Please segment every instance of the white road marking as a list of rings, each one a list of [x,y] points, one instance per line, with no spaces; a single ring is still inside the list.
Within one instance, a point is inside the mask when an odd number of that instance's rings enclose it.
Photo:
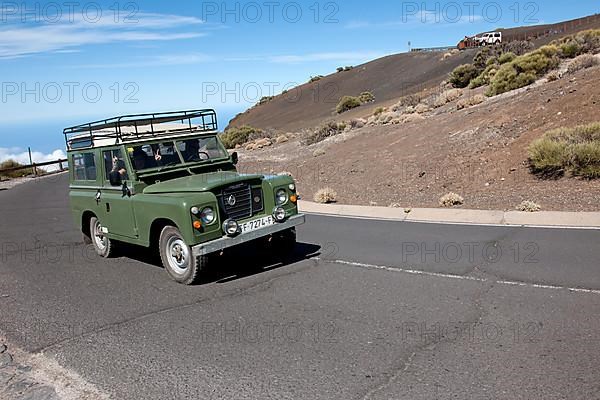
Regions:
[[[316,260],[332,262],[338,264],[356,267],[371,269],[383,270],[421,276],[427,276],[440,278],[461,280],[485,283],[489,282],[501,285],[515,286],[551,290],[566,290],[577,293],[596,294],[600,294],[600,290],[593,289],[577,288],[565,286],[539,284],[522,282],[505,280],[492,280],[481,278],[441,273],[423,271],[419,270],[396,267],[384,266],[355,262],[340,260],[323,260],[319,258],[315,258]]]

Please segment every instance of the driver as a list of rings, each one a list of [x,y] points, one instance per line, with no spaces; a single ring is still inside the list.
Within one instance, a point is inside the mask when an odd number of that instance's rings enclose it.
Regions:
[[[184,157],[186,162],[192,162],[199,161],[201,160],[199,150],[200,152],[200,145],[198,140],[197,139],[193,139],[185,142],[186,148]]]

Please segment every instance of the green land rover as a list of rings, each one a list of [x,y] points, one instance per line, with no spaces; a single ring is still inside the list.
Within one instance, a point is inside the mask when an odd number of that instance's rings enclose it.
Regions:
[[[283,257],[292,252],[296,242],[296,226],[304,223],[305,217],[298,212],[296,187],[292,177],[237,173],[236,167],[238,160],[237,153],[229,154],[222,144],[217,133],[217,118],[214,110],[187,111],[123,116],[64,129],[70,169],[70,202],[76,226],[81,228],[85,242],[92,245],[101,257],[110,257],[118,245],[123,242],[158,250],[164,267],[175,281],[185,284],[197,283],[208,264],[209,256],[234,246],[251,241]]]

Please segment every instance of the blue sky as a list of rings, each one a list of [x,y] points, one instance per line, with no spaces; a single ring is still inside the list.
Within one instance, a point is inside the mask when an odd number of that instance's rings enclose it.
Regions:
[[[130,113],[211,107],[219,112],[221,129],[237,113],[247,109],[261,97],[279,93],[286,87],[305,82],[313,75],[331,73],[339,66],[356,65],[384,55],[408,51],[409,40],[413,47],[455,45],[463,36],[497,28],[556,22],[600,12],[599,1],[581,0],[567,4],[556,1],[415,1],[272,1],[240,2],[206,1],[62,2],[0,2],[0,161],[9,157],[22,159],[24,149],[31,145],[38,159],[53,158],[64,146],[61,133],[63,127],[101,118]]]

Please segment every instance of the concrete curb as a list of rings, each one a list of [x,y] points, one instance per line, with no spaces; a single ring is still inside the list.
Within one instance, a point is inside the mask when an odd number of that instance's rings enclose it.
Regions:
[[[600,212],[540,212],[532,213],[512,211],[497,211],[458,209],[411,209],[408,213],[402,208],[394,208],[333,204],[321,204],[304,201],[299,201],[299,207],[301,212],[305,213],[344,217],[410,222],[476,225],[509,226],[544,227],[555,228],[592,229],[600,229]]]

